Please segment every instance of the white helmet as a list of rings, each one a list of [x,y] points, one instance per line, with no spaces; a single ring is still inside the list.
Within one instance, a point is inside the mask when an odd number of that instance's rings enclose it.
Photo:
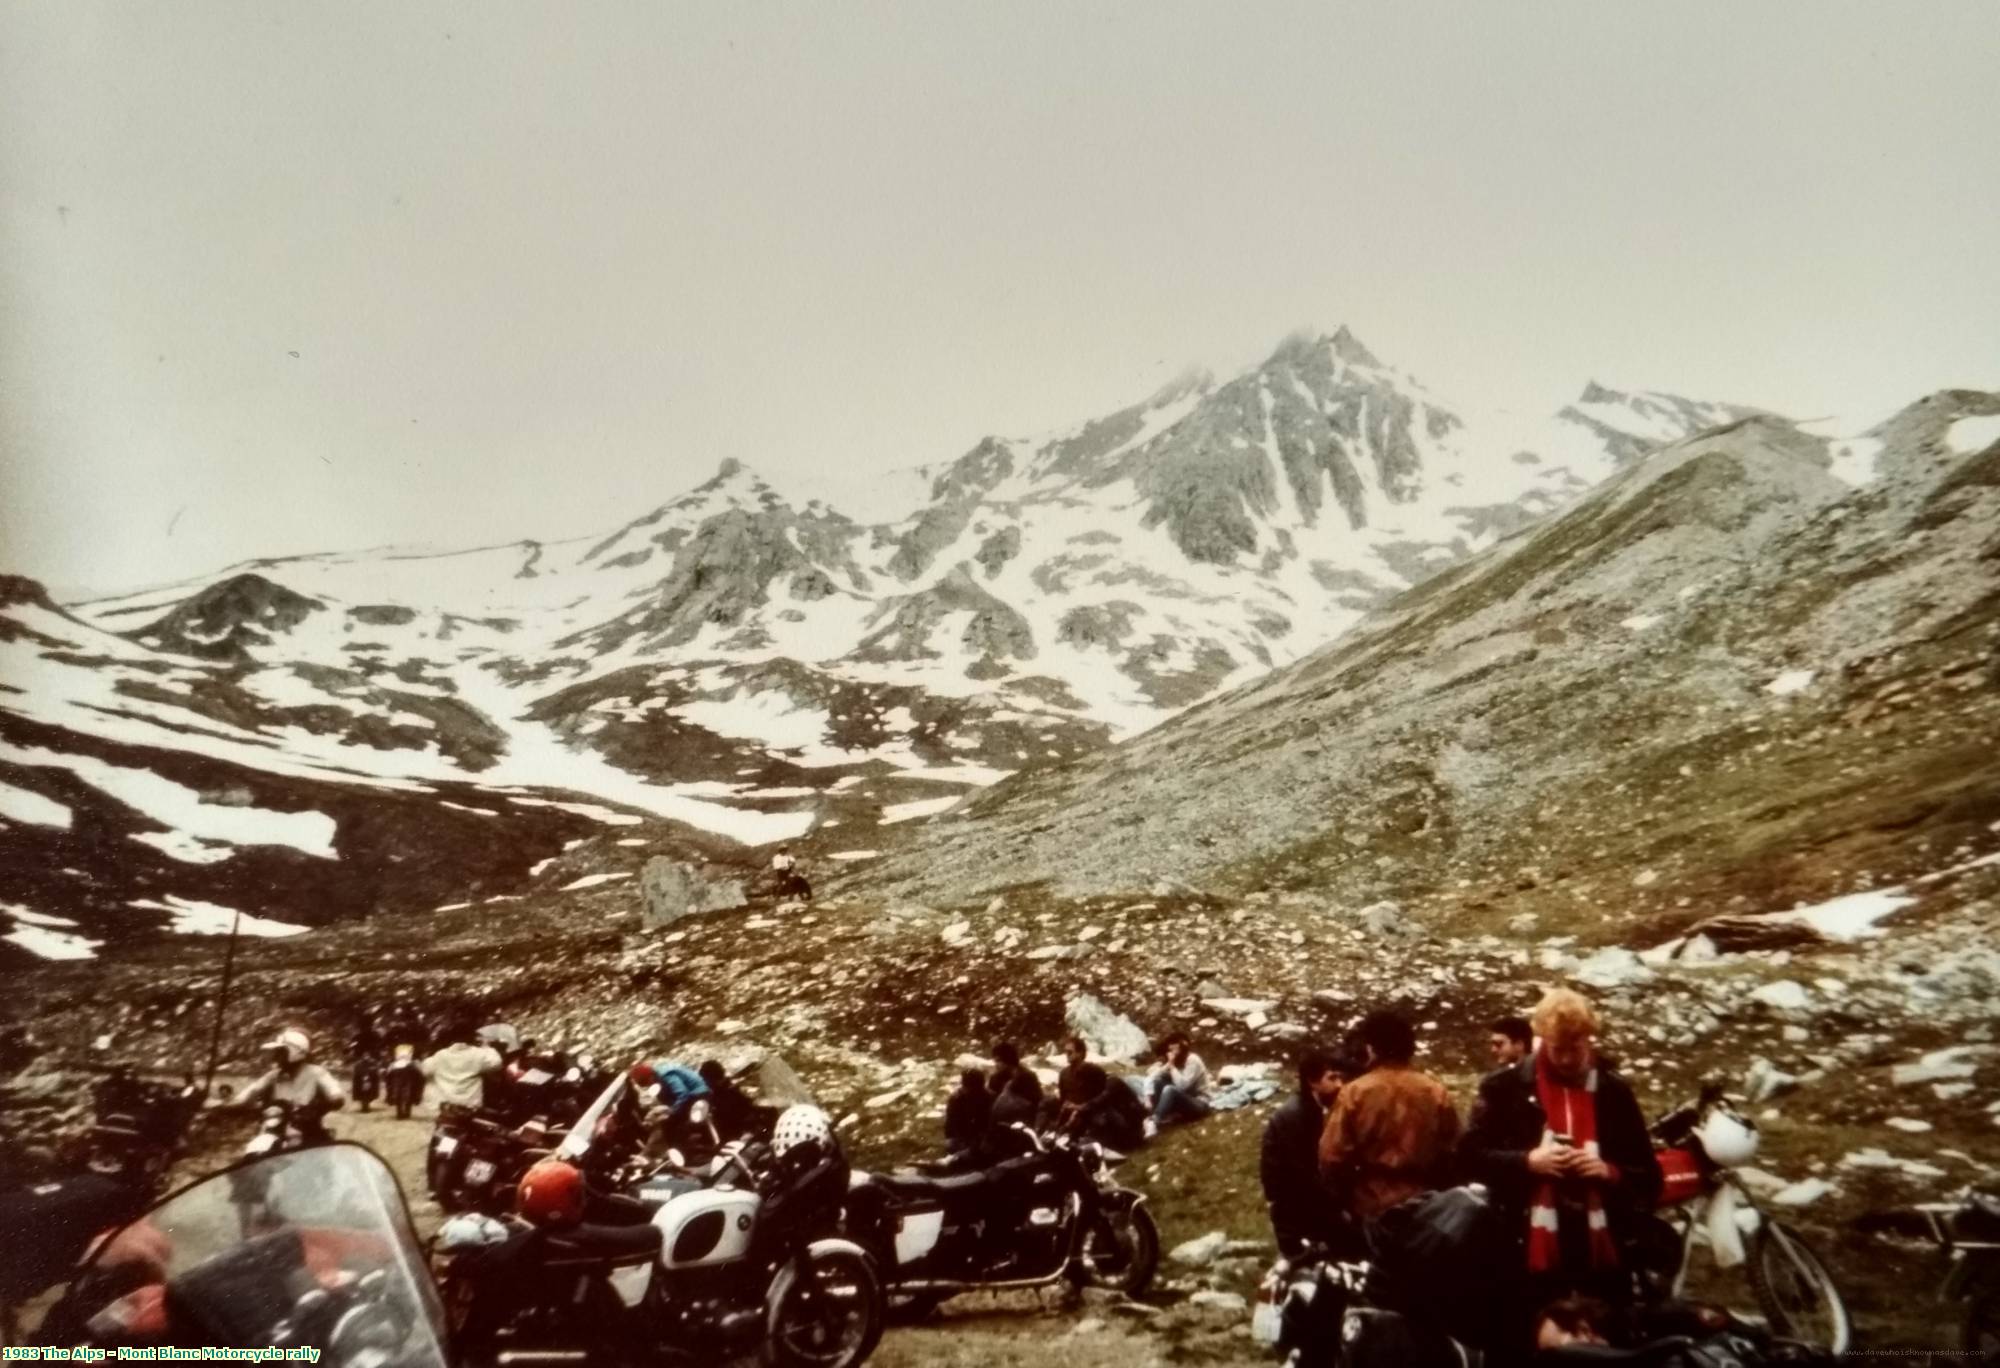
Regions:
[[[771,1142],[774,1154],[781,1157],[796,1146],[807,1143],[830,1145],[833,1137],[832,1123],[826,1113],[818,1107],[800,1104],[788,1107],[777,1117]]]
[[[1718,1106],[1710,1110],[1694,1131],[1694,1137],[1709,1161],[1722,1168],[1736,1168],[1748,1163],[1755,1156],[1758,1146],[1758,1136],[1755,1124],[1726,1107]]]
[[[310,1040],[304,1031],[294,1027],[285,1029],[273,1040],[266,1045],[265,1049],[280,1053],[288,1064],[296,1064],[304,1061],[310,1053]]]

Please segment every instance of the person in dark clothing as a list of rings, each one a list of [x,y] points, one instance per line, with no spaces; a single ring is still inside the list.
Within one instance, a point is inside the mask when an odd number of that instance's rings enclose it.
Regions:
[[[1011,1042],[1001,1041],[994,1045],[991,1052],[993,1067],[987,1076],[988,1090],[997,1100],[1008,1092],[1017,1078],[1024,1080],[1018,1088],[1038,1109],[1043,1097],[1043,1088],[1038,1077],[1023,1065],[1018,1047]]]
[[[1321,1176],[1317,1151],[1327,1113],[1345,1084],[1364,1070],[1358,1058],[1350,1054],[1333,1055],[1313,1049],[1298,1061],[1298,1093],[1275,1111],[1266,1126],[1261,1145],[1260,1176],[1280,1254],[1295,1258],[1315,1244],[1326,1248],[1337,1257],[1358,1257],[1361,1252],[1359,1235],[1333,1191]]]
[[[1527,1314],[1564,1296],[1583,1293],[1620,1305],[1630,1300],[1631,1280],[1620,1254],[1636,1219],[1651,1208],[1662,1179],[1642,1110],[1630,1088],[1595,1050],[1600,1021],[1591,1005],[1573,990],[1555,989],[1544,997],[1531,1018],[1539,1043],[1527,1059],[1491,1072],[1482,1082],[1459,1153],[1467,1179],[1485,1184],[1518,1245],[1521,1292],[1514,1302]],[[1532,1322],[1519,1327],[1523,1341],[1532,1330]]]
[[[993,1099],[988,1089],[985,1074],[980,1069],[967,1069],[962,1073],[959,1087],[947,1101],[944,1120],[947,1154],[956,1155],[977,1151],[982,1147],[991,1123]]]
[[[750,1135],[754,1127],[756,1105],[729,1077],[720,1061],[711,1059],[703,1062],[698,1069],[699,1077],[708,1086],[712,1120],[718,1134],[725,1142]]]
[[[1133,1088],[1122,1079],[1111,1076],[1099,1066],[1089,1065],[1102,1085],[1081,1105],[1070,1126],[1071,1134],[1095,1141],[1109,1150],[1128,1155],[1145,1143],[1144,1127],[1151,1114]]]
[[[1533,1032],[1530,1023],[1520,1016],[1503,1016],[1488,1023],[1488,1049],[1496,1068],[1520,1062],[1533,1050]]]
[[[1007,1079],[1003,1090],[992,1098],[989,1127],[981,1149],[988,1159],[1008,1157],[1032,1148],[1032,1141],[1020,1134],[1014,1127],[1035,1128],[1041,1097],[1039,1081],[1026,1068],[1018,1068]]]
[[[1418,1040],[1409,1019],[1394,1010],[1370,1011],[1355,1028],[1354,1037],[1366,1053],[1367,1071],[1342,1088],[1328,1115],[1318,1146],[1319,1171],[1334,1184],[1356,1221],[1366,1224],[1411,1197],[1446,1184],[1460,1134],[1459,1118],[1448,1091],[1438,1079],[1412,1066]]]

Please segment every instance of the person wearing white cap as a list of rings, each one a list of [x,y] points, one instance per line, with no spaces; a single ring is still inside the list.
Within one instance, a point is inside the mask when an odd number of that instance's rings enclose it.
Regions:
[[[330,1071],[310,1062],[311,1040],[301,1029],[288,1027],[262,1049],[272,1066],[245,1090],[241,1100],[250,1106],[274,1102],[286,1104],[295,1109],[298,1126],[309,1143],[328,1138],[321,1119],[326,1112],[338,1110],[345,1104],[346,1094]]]

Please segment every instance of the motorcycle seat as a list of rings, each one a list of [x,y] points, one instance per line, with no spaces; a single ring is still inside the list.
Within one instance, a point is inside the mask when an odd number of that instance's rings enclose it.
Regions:
[[[989,1181],[989,1174],[981,1169],[970,1172],[944,1176],[932,1176],[908,1173],[876,1176],[874,1181],[896,1200],[905,1202],[946,1201],[985,1186]]]
[[[545,1235],[545,1255],[553,1259],[576,1258],[623,1260],[629,1258],[656,1256],[662,1248],[663,1234],[660,1228],[651,1224],[604,1224],[587,1223],[568,1228],[548,1230]]]
[[[1620,1368],[1652,1368],[1682,1360],[1697,1342],[1685,1336],[1672,1336],[1634,1347],[1580,1344],[1539,1351],[1534,1362],[1539,1364],[1558,1365],[1616,1365]]]

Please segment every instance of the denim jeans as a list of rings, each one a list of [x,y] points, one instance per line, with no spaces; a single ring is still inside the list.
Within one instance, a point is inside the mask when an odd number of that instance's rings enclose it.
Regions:
[[[1198,1096],[1184,1091],[1175,1084],[1165,1084],[1157,1091],[1153,1112],[1156,1122],[1163,1126],[1179,1121],[1197,1121],[1205,1118],[1211,1113],[1208,1104]]]

